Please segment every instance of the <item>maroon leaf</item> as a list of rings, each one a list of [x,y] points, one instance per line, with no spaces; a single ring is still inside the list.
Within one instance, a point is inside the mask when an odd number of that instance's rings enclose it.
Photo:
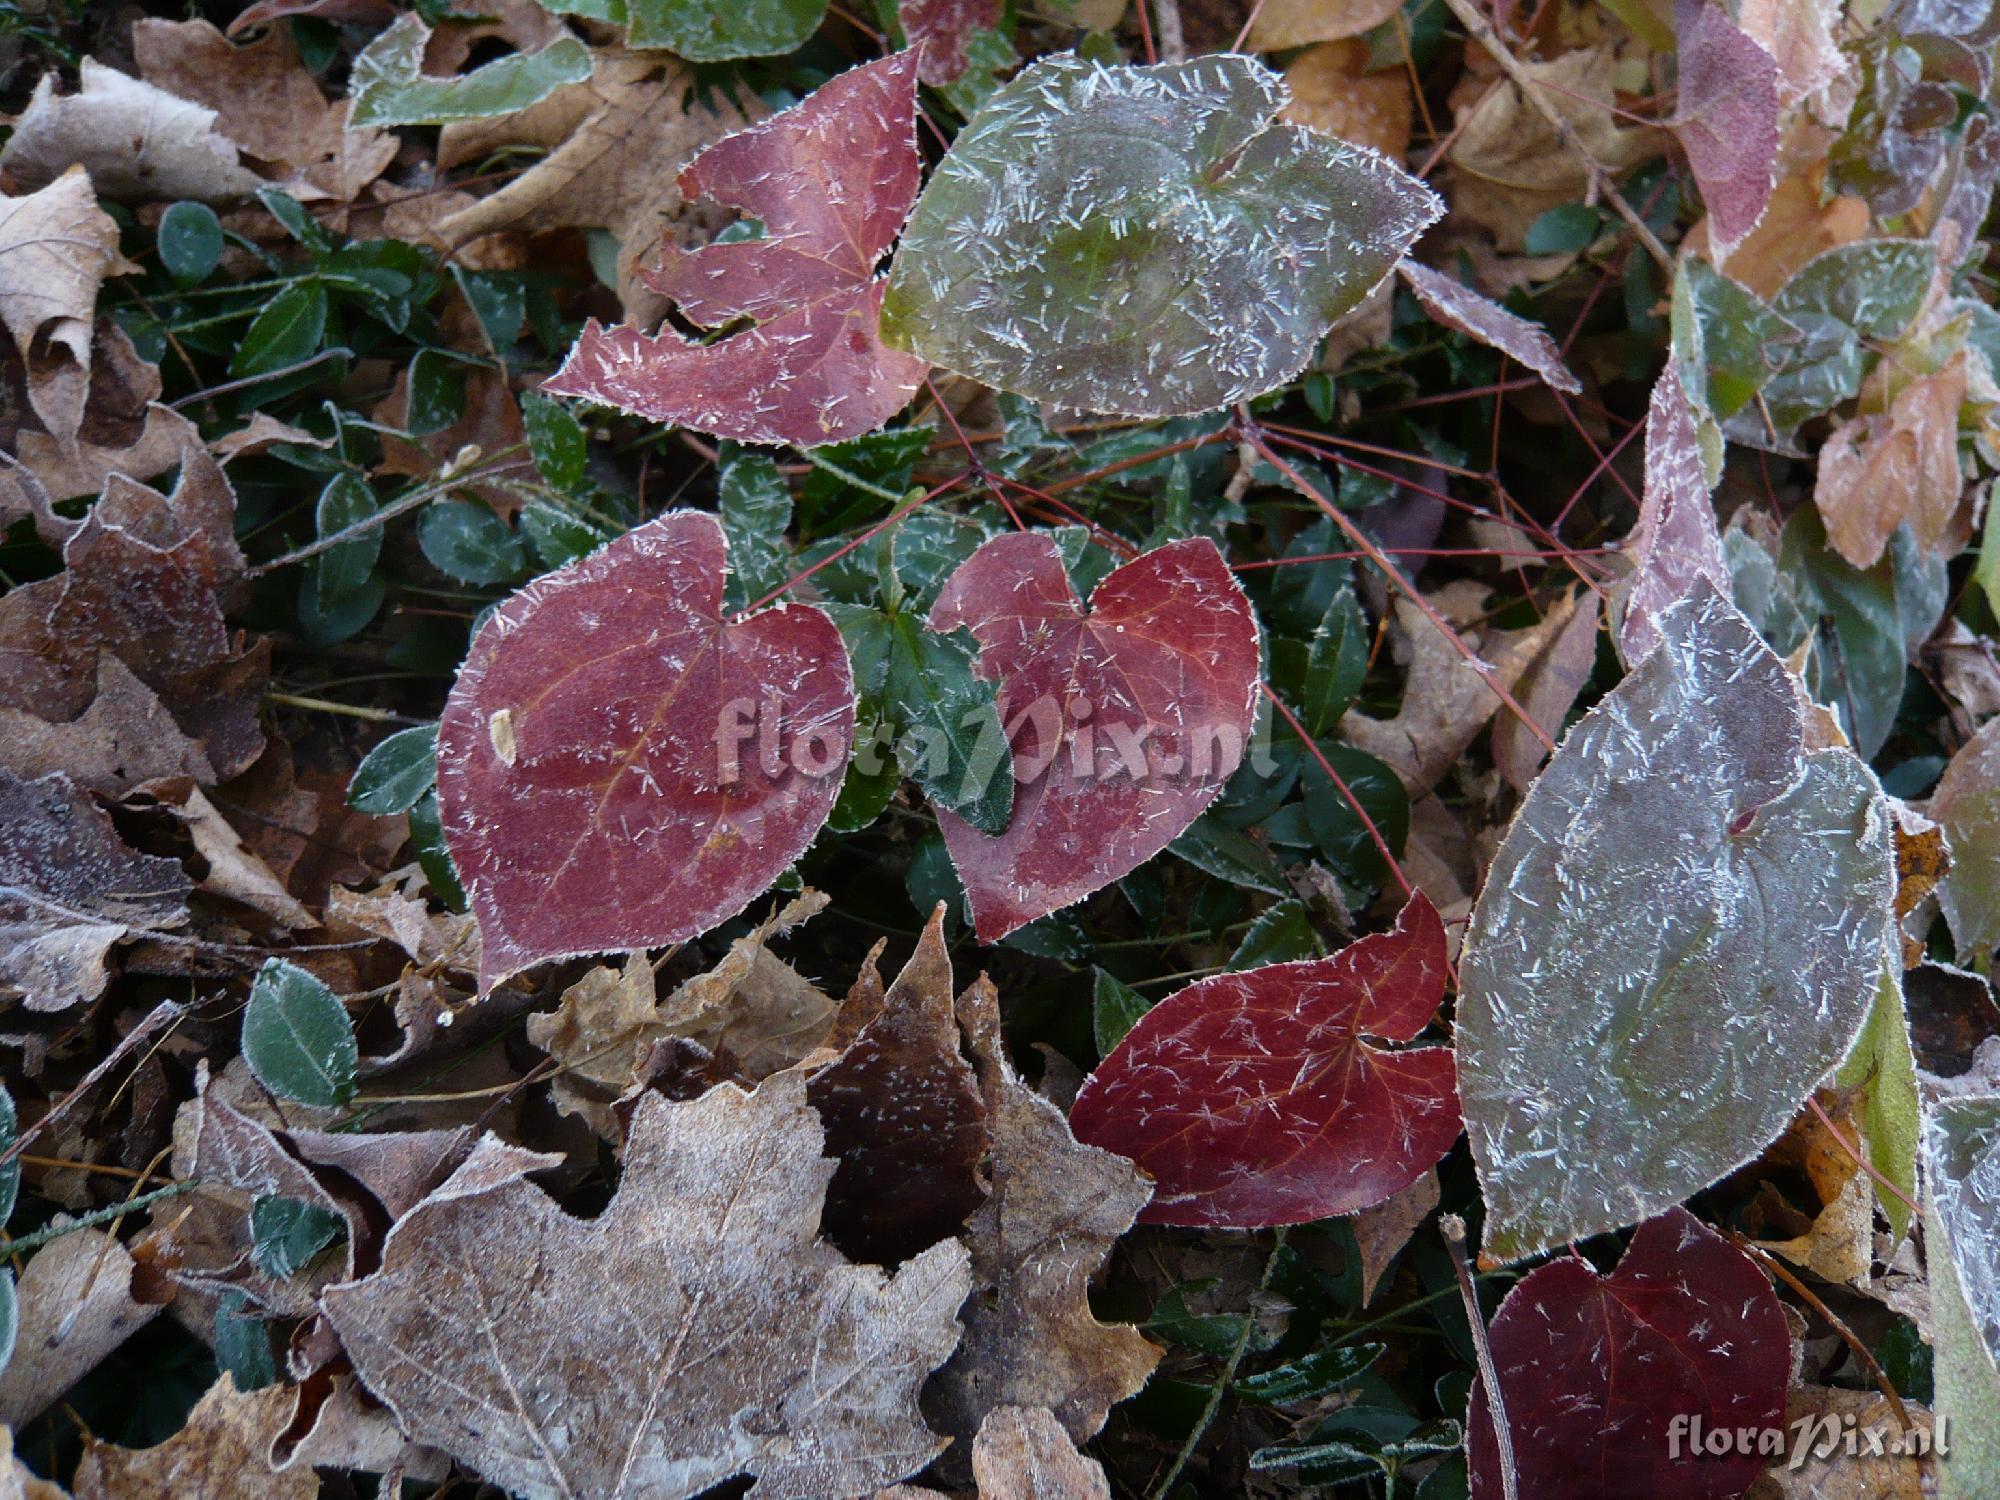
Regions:
[[[1157,1180],[1153,1201],[1139,1217],[1146,1222],[1201,1226],[1254,1227],[1303,1222],[1371,1207],[1411,1184],[1448,1151],[1461,1129],[1452,1052],[1445,1046],[1387,1051],[1368,1039],[1408,1042],[1431,1020],[1443,996],[1448,960],[1441,920],[1428,898],[1412,896],[1393,931],[1364,937],[1335,955],[1217,976],[1178,991],[1146,1014],[1083,1086],[1070,1116],[1078,1140],[1128,1157]]]
[[[1249,604],[1214,543],[1204,538],[1173,543],[1128,562],[1099,582],[1086,609],[1071,588],[1057,543],[1046,533],[1023,532],[989,540],[952,574],[932,610],[928,625],[941,633],[968,626],[981,646],[977,675],[998,681],[997,705],[1013,750],[1017,785],[1012,822],[1004,834],[989,836],[942,808],[937,814],[949,854],[964,884],[978,937],[989,943],[1120,878],[1168,845],[1213,801],[1239,762],[1252,722],[1259,671],[1258,629]]]
[[[1519,1468],[1519,1494],[1541,1500],[1731,1500],[1749,1487],[1770,1460],[1735,1447],[1736,1428],[1779,1428],[1784,1419],[1791,1342],[1779,1300],[1756,1263],[1682,1209],[1675,1208],[1639,1227],[1615,1273],[1601,1278],[1587,1260],[1572,1255],[1540,1267],[1514,1285],[1488,1330]],[[1475,1379],[1469,1407],[1467,1438],[1472,1500],[1497,1500],[1501,1493],[1495,1432],[1483,1384]],[[1691,1420],[1698,1420],[1703,1436],[1727,1428],[1732,1442],[1727,1456],[1691,1452]]]
[[[900,0],[899,19],[911,48],[919,52],[921,81],[938,88],[962,77],[968,65],[967,45],[974,32],[998,25],[1001,13],[1000,0]]]
[[[814,607],[781,605],[734,624],[722,618],[726,543],[719,522],[707,513],[680,510],[644,525],[590,556],[530,584],[494,613],[476,637],[445,708],[439,731],[439,787],[446,838],[483,932],[480,989],[543,959],[667,944],[701,934],[741,910],[803,852],[831,811],[851,748],[854,692],[848,660],[833,623]]]
[[[1760,220],[1771,195],[1779,140],[1779,67],[1771,55],[1732,21],[1724,8],[1705,1],[1680,35],[1678,112],[1673,128],[1687,156],[1709,216],[1710,256],[1719,265]]]
[[[661,270],[645,278],[690,319],[710,328],[744,317],[756,326],[711,345],[691,343],[668,328],[651,337],[632,327],[602,328],[593,319],[545,391],[600,401],[647,418],[743,441],[813,446],[855,437],[878,427],[904,405],[925,377],[925,362],[882,345],[877,331],[884,288],[875,265],[895,240],[914,202],[921,173],[915,138],[917,53],[906,51],[838,76],[799,105],[712,145],[681,172],[680,188],[686,199],[714,198],[764,222],[764,236],[681,252],[667,245]]]
[[[1396,267],[1427,314],[1434,320],[1496,349],[1539,375],[1552,388],[1571,395],[1581,392],[1581,383],[1564,363],[1559,348],[1544,329],[1514,314],[1452,278],[1406,257]]]
[[[1660,639],[1657,616],[1693,591],[1705,576],[1725,599],[1731,596],[1730,572],[1723,556],[1693,409],[1684,388],[1677,358],[1672,358],[1657,380],[1650,402],[1645,436],[1644,481],[1640,515],[1625,543],[1634,567],[1622,585],[1622,608],[1615,641],[1628,663],[1637,663]]]

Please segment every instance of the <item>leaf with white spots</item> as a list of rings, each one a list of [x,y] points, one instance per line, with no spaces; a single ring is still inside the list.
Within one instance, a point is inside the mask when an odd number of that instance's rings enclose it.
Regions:
[[[1659,617],[1660,643],[1567,737],[1525,799],[1493,862],[1466,934],[1456,1038],[1459,1090],[1487,1207],[1485,1251],[1504,1261],[1642,1221],[1722,1178],[1778,1136],[1814,1087],[1850,1053],[1874,997],[1896,875],[1883,797],[1869,769],[1845,748],[1805,753],[1800,695],[1790,674],[1731,605],[1705,585]]]
[[[1070,1118],[1078,1140],[1130,1158],[1156,1180],[1154,1198],[1140,1218],[1152,1223],[1243,1228],[1306,1222],[1374,1206],[1410,1184],[1447,1152],[1461,1131],[1451,1051],[1443,1046],[1388,1048],[1374,1040],[1407,1043],[1431,1022],[1442,999],[1448,968],[1443,924],[1427,897],[1413,896],[1394,930],[1365,937],[1331,957],[1277,964],[1203,980],[1168,997],[1141,1018],[1081,1089]]]
[[[811,606],[780,605],[736,622],[723,616],[725,546],[722,528],[709,513],[678,510],[527,586],[493,613],[475,638],[439,724],[439,793],[447,844],[482,931],[480,989],[544,959],[663,945],[699,936],[742,910],[802,853],[831,812],[852,746],[854,691],[848,659],[832,621]]]
[[[1330,323],[1359,303],[1443,208],[1426,187],[1376,152],[1276,120],[1288,99],[1282,78],[1251,57],[1222,53],[1155,67],[1104,67],[1068,53],[1042,60],[999,89],[958,137],[919,200],[892,268],[882,325],[890,344],[1003,390],[1080,409],[1160,416],[1210,410],[1276,387],[1303,369]]]
[[[692,321],[711,328],[748,318],[753,326],[712,343],[693,343],[667,328],[652,336],[630,325],[606,329],[592,320],[545,391],[598,401],[645,418],[749,442],[822,445],[857,437],[878,427],[905,404],[925,378],[926,362],[885,346],[875,329],[885,288],[875,264],[893,243],[916,197],[920,168],[916,145],[917,54],[906,51],[840,75],[794,107],[719,142],[693,160],[678,179],[685,199],[712,198],[761,221],[765,233],[682,252],[667,243],[662,268],[644,278]]]

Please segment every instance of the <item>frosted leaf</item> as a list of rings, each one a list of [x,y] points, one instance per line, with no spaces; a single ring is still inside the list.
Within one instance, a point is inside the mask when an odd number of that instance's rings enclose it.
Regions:
[[[482,932],[480,990],[542,959],[663,945],[697,936],[742,910],[802,853],[830,813],[852,745],[854,693],[847,656],[832,621],[811,606],[779,606],[733,624],[722,616],[725,540],[714,515],[678,510],[525,587],[493,614],[475,637],[439,725],[439,792],[446,840]]]
[[[1487,1207],[1485,1250],[1504,1261],[1641,1221],[1720,1179],[1775,1139],[1812,1089],[1849,1054],[1871,1006],[1896,877],[1882,795],[1867,767],[1846,749],[1804,753],[1800,698],[1785,668],[1735,609],[1701,583],[1692,597],[1659,617],[1660,643],[1567,737],[1508,828],[1471,919],[1462,964],[1456,1041],[1460,1094]]]
[[[850,1263],[817,1234],[823,1190],[836,1165],[820,1156],[821,1131],[799,1074],[782,1073],[748,1095],[727,1084],[680,1104],[648,1092],[635,1106],[618,1193],[596,1219],[574,1219],[524,1178],[519,1154],[488,1136],[458,1171],[389,1232],[378,1273],[326,1289],[321,1304],[360,1376],[401,1422],[503,1489],[528,1497],[675,1500],[740,1475],[756,1475],[759,1500],[863,1494],[922,1469],[945,1444],[925,1427],[915,1404],[920,1384],[958,1343],[957,1310],[970,1287],[965,1247],[947,1240],[907,1262],[893,1275]]]
[[[935,87],[951,84],[964,75],[971,61],[968,48],[976,32],[998,26],[1002,16],[1001,0],[899,0],[898,17],[911,47],[919,52],[922,81]]]
[[[1944,828],[1952,849],[1953,866],[1939,890],[1939,901],[1962,959],[1973,962],[2000,944],[2000,719],[1994,719],[1957,751],[1944,771],[1930,805],[1930,813]]]
[[[1709,0],[1701,0],[1691,22],[1680,27],[1678,112],[1673,128],[1685,152],[1708,213],[1711,256],[1718,263],[1758,225],[1771,196],[1779,143],[1779,66],[1767,50],[1737,26],[1725,9]]]
[[[1250,605],[1212,540],[1172,542],[1112,571],[1093,590],[1088,608],[1077,599],[1052,534],[1023,531],[989,540],[950,576],[928,618],[933,631],[969,627],[981,647],[976,672],[997,682],[999,719],[1009,732],[1016,780],[1012,818],[1004,833],[990,836],[943,807],[936,812],[949,854],[963,881],[977,934],[989,943],[1118,879],[1167,846],[1218,796],[1248,745],[1259,674],[1258,630]]]
[[[1928,1196],[1925,1218],[1926,1264],[1930,1279],[1935,1352],[1936,1410],[1949,1421],[1956,1441],[1949,1463],[1940,1464],[1940,1493],[1950,1500],[1969,1500],[1991,1494],[2000,1480],[2000,1097],[1965,1096],[1936,1099],[1925,1113],[1923,1140]]]
[[[1730,573],[1723,556],[1693,409],[1685,391],[1677,358],[1671,360],[1656,382],[1649,407],[1645,439],[1644,482],[1640,514],[1627,543],[1635,570],[1623,586],[1617,641],[1627,662],[1636,662],[1650,651],[1659,638],[1658,615],[1693,590],[1704,577],[1725,595],[1730,589]]]
[[[1443,925],[1430,901],[1419,893],[1406,906],[1395,930],[1366,936],[1336,954],[1207,978],[1164,999],[1141,1018],[1080,1090],[1070,1120],[1079,1140],[1130,1158],[1156,1180],[1154,1198],[1140,1218],[1149,1223],[1245,1228],[1305,1222],[1374,1206],[1411,1184],[1449,1150],[1461,1130],[1449,1050],[1441,1046],[1389,1049],[1372,1039],[1408,1043],[1431,1021],[1443,997],[1448,966]]]
[[[1166,416],[1212,409],[1272,388],[1302,370],[1331,321],[1360,302],[1443,208],[1428,189],[1377,153],[1276,120],[1288,97],[1280,77],[1246,55],[1215,54],[1177,65],[1102,67],[1072,54],[1043,59],[998,90],[959,136],[923,191],[892,268],[882,327],[890,343],[1003,390],[1077,409]]]
[[[885,346],[875,330],[885,285],[874,267],[900,231],[917,191],[921,167],[916,147],[917,53],[908,50],[840,75],[794,107],[724,139],[695,158],[678,180],[685,199],[713,198],[762,221],[765,234],[681,252],[668,245],[661,270],[643,278],[691,320],[711,328],[748,317],[754,326],[710,344],[691,343],[669,327],[651,337],[633,326],[604,329],[593,319],[544,391],[602,402],[651,420],[749,442],[821,445],[867,434],[901,409],[924,379],[925,362]]]
[[[590,78],[592,67],[591,55],[582,42],[564,32],[539,52],[501,57],[464,75],[441,78],[422,74],[422,61],[432,31],[417,14],[407,12],[377,38],[354,61],[351,77],[351,127],[433,125],[510,114],[527,108],[565,86]]]
[[[1496,349],[1537,374],[1555,390],[1577,395],[1583,386],[1563,362],[1560,349],[1544,329],[1520,317],[1449,276],[1406,258],[1396,267],[1427,314],[1436,321]]]
[[[634,49],[663,48],[694,62],[715,62],[747,57],[770,56],[791,52],[808,41],[826,14],[827,0],[630,0],[628,42]]]

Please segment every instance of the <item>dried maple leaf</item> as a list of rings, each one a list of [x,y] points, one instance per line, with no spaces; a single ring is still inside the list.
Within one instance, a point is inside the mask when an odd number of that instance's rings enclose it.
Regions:
[[[198,1402],[179,1431],[158,1446],[135,1450],[91,1440],[72,1483],[75,1500],[149,1500],[153,1497],[176,1496],[191,1500],[311,1500],[319,1494],[319,1478],[307,1467],[275,1472],[268,1457],[272,1442],[290,1418],[296,1400],[290,1387],[277,1383],[252,1392],[239,1392],[226,1371]]]
[[[1013,1405],[1048,1407],[1077,1442],[1100,1431],[1111,1406],[1143,1388],[1161,1355],[1133,1326],[1099,1323],[1088,1303],[1089,1281],[1151,1196],[1145,1178],[1124,1158],[1078,1142],[1058,1109],[1022,1084],[1005,1055],[995,988],[983,976],[958,998],[959,1018],[988,1109],[990,1194],[966,1226],[975,1290],[960,1312],[966,1330],[958,1352],[932,1379],[925,1393],[925,1410],[943,1431],[962,1441],[970,1439],[997,1408]]]
[[[755,1474],[760,1497],[855,1495],[915,1473],[942,1448],[916,1411],[917,1386],[957,1343],[956,1309],[969,1290],[964,1248],[938,1244],[890,1275],[848,1262],[816,1235],[822,1194],[835,1166],[820,1156],[821,1131],[799,1074],[779,1074],[748,1095],[726,1084],[683,1104],[645,1095],[635,1107],[618,1194],[595,1220],[575,1220],[524,1179],[518,1161],[489,1137],[447,1182],[391,1230],[379,1273],[326,1291],[321,1302],[362,1378],[403,1423],[496,1484],[531,1497],[688,1497],[735,1476]]]
[[[877,330],[885,286],[875,267],[904,226],[921,176],[915,138],[917,53],[906,51],[840,75],[796,106],[712,146],[680,174],[682,195],[717,199],[763,221],[764,236],[667,254],[660,270],[646,279],[693,321],[712,328],[745,317],[755,326],[718,342],[695,345],[669,328],[651,337],[630,326],[607,330],[591,322],[546,391],[604,402],[649,419],[746,441],[820,445],[858,436],[877,428],[905,404],[924,378],[925,362],[885,347]]]
[[[825,1221],[826,1235],[852,1259],[893,1265],[954,1234],[986,1196],[977,1171],[988,1144],[986,1108],[972,1068],[961,1054],[954,1008],[952,970],[943,930],[946,907],[937,905],[913,955],[839,1059],[812,1074],[807,1092],[826,1129],[826,1151],[841,1162],[828,1188]]]
[[[19,997],[30,1010],[57,1011],[97,996],[108,980],[105,958],[112,946],[134,932],[177,927],[187,920],[188,879],[176,861],[135,853],[121,841],[109,818],[59,772],[29,783],[0,768],[0,996]]]
[[[1120,566],[1095,586],[1087,606],[1074,593],[1054,537],[1025,531],[988,540],[948,578],[927,620],[933,631],[969,628],[980,645],[976,674],[998,682],[997,711],[1010,732],[1017,785],[1012,819],[1005,833],[991,836],[941,807],[937,817],[982,941],[992,942],[1130,872],[1169,844],[1213,801],[1239,762],[1250,732],[1259,674],[1257,624],[1249,604],[1212,540],[1172,542]]]
[[[1691,1417],[1711,1431],[1773,1428],[1783,1420],[1791,1344],[1781,1304],[1757,1263],[1680,1208],[1640,1226],[1615,1272],[1601,1278],[1589,1262],[1573,1254],[1537,1268],[1513,1286],[1488,1330],[1524,1495],[1540,1500],[1734,1500],[1765,1465],[1756,1452],[1719,1457],[1694,1451],[1685,1430]],[[1494,1500],[1501,1494],[1496,1439],[1483,1383],[1475,1379],[1466,1425],[1472,1500]]]
[[[802,853],[831,811],[851,747],[854,694],[848,658],[833,623],[815,607],[781,605],[734,623],[723,618],[725,540],[713,514],[678,510],[634,530],[586,558],[537,580],[500,606],[476,637],[445,707],[439,730],[439,792],[446,839],[482,929],[480,991],[539,960],[680,942],[707,931],[743,908]]]
[[[1764,47],[1738,27],[1724,8],[1710,0],[1700,0],[1690,21],[1680,27],[1678,112],[1672,127],[1685,152],[1708,213],[1711,256],[1719,264],[1757,226],[1772,194],[1779,145],[1780,79],[1778,64]]]
[[[1364,937],[1331,957],[1271,965],[1203,980],[1169,996],[1146,1013],[1086,1082],[1069,1117],[1079,1140],[1130,1158],[1155,1179],[1154,1197],[1140,1218],[1151,1223],[1244,1228],[1305,1222],[1371,1207],[1406,1187],[1444,1155],[1461,1132],[1450,1048],[1438,1046],[1388,1051],[1369,1038],[1408,1043],[1431,1022],[1441,1002],[1448,970],[1444,928],[1427,897],[1412,896],[1393,931]]]

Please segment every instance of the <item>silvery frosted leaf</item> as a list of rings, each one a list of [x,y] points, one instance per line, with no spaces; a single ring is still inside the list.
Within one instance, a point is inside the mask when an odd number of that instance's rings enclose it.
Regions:
[[[1731,577],[1723,556],[1702,453],[1696,414],[1685,392],[1677,355],[1657,379],[1649,407],[1645,437],[1644,484],[1640,515],[1626,543],[1635,569],[1618,591],[1621,611],[1615,640],[1627,661],[1637,661],[1653,648],[1659,637],[1657,618],[1662,611],[1683,598],[1703,579],[1726,591]]]
[[[1220,54],[1158,67],[1102,67],[1071,54],[1044,59],[998,90],[958,138],[917,203],[892,269],[882,326],[887,342],[1004,390],[1080,409],[1164,416],[1212,409],[1277,386],[1303,368],[1325,328],[1369,293],[1442,208],[1434,194],[1381,155],[1274,119],[1287,101],[1281,78],[1248,56]]]
[[[1506,834],[1472,917],[1463,958],[1456,1042],[1461,1096],[1488,1211],[1485,1250],[1506,1260],[1650,1218],[1741,1165],[1780,1133],[1812,1088],[1848,1054],[1870,1009],[1895,879],[1883,798],[1869,769],[1846,749],[1804,753],[1799,693],[1783,666],[1738,612],[1701,581],[1690,598],[1659,616],[1660,643],[1565,739]]]
[[[1937,1413],[1948,1421],[1955,1446],[1949,1463],[1940,1465],[1940,1494],[1951,1500],[1989,1495],[2000,1482],[2000,1112],[2000,1098],[1973,1096],[1937,1099],[1925,1113],[1923,1141],[1928,1193],[1925,1220],[1926,1261],[1931,1283]]]
[[[353,69],[351,122],[354,127],[435,124],[507,114],[527,108],[563,86],[588,79],[592,70],[591,54],[582,42],[564,32],[539,52],[501,57],[465,75],[441,78],[423,74],[421,62],[432,31],[417,14],[405,14],[356,58]]]

